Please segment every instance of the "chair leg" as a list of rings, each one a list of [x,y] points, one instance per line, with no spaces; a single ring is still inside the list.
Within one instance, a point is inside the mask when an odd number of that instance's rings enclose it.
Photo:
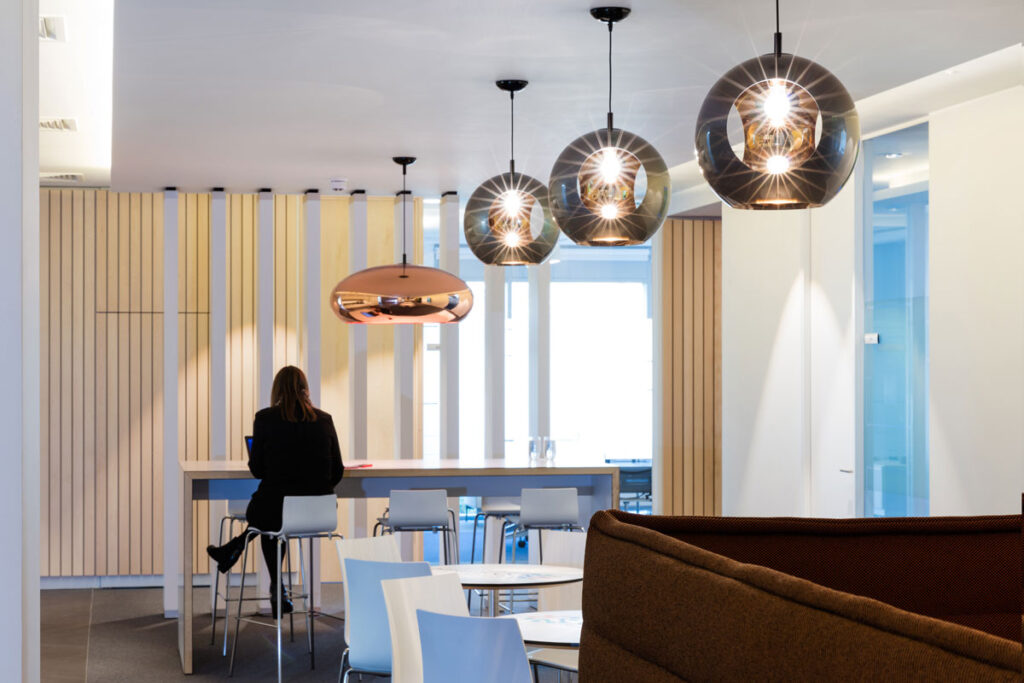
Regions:
[[[289,588],[289,598],[294,594],[294,590],[292,577],[293,571],[292,572],[291,557],[292,553],[286,552],[285,557],[285,561],[287,568],[287,572]],[[294,642],[294,611],[289,614],[290,642]]]
[[[483,513],[478,512],[474,517],[474,522],[471,546],[471,557],[470,559],[471,563],[475,563],[475,549],[478,523]],[[486,551],[486,516],[484,516],[483,549],[484,547],[484,555]]]
[[[450,526],[450,531],[452,538],[451,544],[454,550],[455,560],[454,564],[459,564],[461,560],[459,545],[459,529],[457,517],[455,511],[449,508]]]
[[[311,669],[315,669],[315,623],[314,619],[316,615],[314,614],[315,604],[313,600],[313,595],[315,578],[314,555],[313,550],[314,538],[308,538],[309,564],[309,587],[306,591],[307,622],[308,626],[310,659],[310,665]]]
[[[539,564],[543,564],[543,550],[542,543],[543,533],[543,529],[538,529],[538,558]]]
[[[281,567],[281,546],[282,540],[277,537],[275,546],[276,550],[276,560],[277,578],[275,587],[277,604],[276,615],[277,666],[278,679],[278,683],[282,682],[282,643],[281,622],[283,603],[283,583]]]
[[[349,651],[347,647],[343,652],[339,672],[338,683],[347,683],[348,679],[348,670],[347,666]]]
[[[213,588],[211,614],[212,618],[211,627],[211,645],[214,645],[216,641],[216,630],[217,612],[219,592],[219,576],[220,572],[213,566]],[[223,545],[224,527],[224,522],[229,519],[222,516],[220,523],[218,541],[218,546]],[[225,616],[226,614],[227,603],[225,600]],[[230,584],[228,581],[228,593],[230,590]]]
[[[233,670],[239,635],[241,612],[243,602],[246,571],[249,543],[251,536],[247,534],[244,540],[245,544],[242,561],[242,570],[238,600],[238,606],[235,621],[235,636],[232,645],[231,657],[229,664],[229,677],[233,676]],[[225,623],[225,645],[226,647],[227,627]]]

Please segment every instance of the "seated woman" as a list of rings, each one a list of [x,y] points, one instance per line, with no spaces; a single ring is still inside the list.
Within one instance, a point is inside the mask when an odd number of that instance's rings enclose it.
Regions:
[[[257,412],[254,419],[252,446],[248,463],[250,471],[260,482],[249,503],[246,514],[249,525],[262,531],[275,531],[281,528],[284,496],[322,495],[332,493],[344,474],[338,438],[330,415],[314,407],[311,403],[306,376],[298,367],[286,366],[278,372],[272,385],[271,406]],[[238,560],[244,549],[247,530],[221,547],[210,545],[207,549],[209,556],[216,561],[219,572],[228,572]],[[265,536],[261,540],[263,553],[273,587],[277,582],[276,540]],[[292,602],[286,598],[283,602],[282,613],[292,612]],[[274,591],[270,600],[274,615],[278,615]]]

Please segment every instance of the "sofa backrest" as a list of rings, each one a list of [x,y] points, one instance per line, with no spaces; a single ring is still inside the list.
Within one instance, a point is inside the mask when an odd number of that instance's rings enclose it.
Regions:
[[[869,598],[847,594],[762,566],[741,563],[657,531],[664,528],[681,536],[696,532],[692,520],[644,518],[605,511],[594,515],[589,528],[584,574],[580,677],[592,683],[638,679],[649,683],[682,680],[930,680],[1019,681],[1022,645],[987,633],[904,611]],[[818,556],[806,565],[814,568],[829,564]],[[1020,582],[1013,591],[1020,598]],[[918,587],[903,585],[914,593]]]
[[[1022,589],[1024,584],[1021,516],[845,519],[692,517],[642,517],[617,513],[617,517],[740,562],[763,566],[843,592],[872,598],[911,612],[950,621],[1020,642],[1021,638]]]

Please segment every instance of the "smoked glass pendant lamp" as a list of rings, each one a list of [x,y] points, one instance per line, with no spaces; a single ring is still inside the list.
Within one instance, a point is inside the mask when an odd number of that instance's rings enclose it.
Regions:
[[[566,147],[554,164],[549,183],[549,199],[552,213],[561,231],[578,244],[590,246],[619,246],[645,243],[656,233],[666,218],[670,199],[670,179],[665,161],[653,146],[637,135],[615,127],[611,110],[612,78],[612,31],[615,24],[628,16],[631,9],[623,7],[598,7],[590,10],[594,18],[607,24],[609,33],[609,108],[606,127],[581,136]]]
[[[776,0],[776,27],[773,52],[749,60],[731,69],[710,90],[699,112],[696,133],[696,153],[701,172],[716,194],[727,204],[739,209],[803,209],[823,206],[837,194],[852,173],[858,153],[860,137],[859,120],[852,97],[832,73],[814,62],[782,51],[778,4]],[[734,107],[743,130],[743,158],[735,154],[728,136],[729,116]]]
[[[473,300],[472,293],[467,284],[456,276],[443,270],[407,263],[405,212],[407,167],[415,161],[415,157],[394,157],[393,161],[402,166],[403,179],[402,200],[402,228],[403,254],[401,263],[364,269],[348,276],[336,285],[330,298],[332,310],[342,320],[349,323],[366,324],[455,323],[464,318],[472,308]]]
[[[508,79],[495,82],[498,88],[509,93],[512,109],[511,140],[512,144],[509,171],[488,179],[473,192],[466,206],[464,217],[464,231],[467,243],[474,255],[485,264],[503,266],[540,264],[546,260],[553,250],[558,238],[558,228],[552,218],[548,202],[548,189],[540,181],[516,171],[514,156],[514,94],[526,87],[528,81]]]

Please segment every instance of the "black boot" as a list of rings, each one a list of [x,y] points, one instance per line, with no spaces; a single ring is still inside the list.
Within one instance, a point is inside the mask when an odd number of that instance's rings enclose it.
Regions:
[[[217,564],[218,571],[222,573],[227,573],[237,562],[241,556],[244,549],[244,536],[240,536],[219,547],[211,545],[207,546],[206,550],[208,554]]]
[[[293,613],[294,607],[288,593],[287,588],[282,587],[282,614]],[[272,583],[270,596],[269,599],[271,607],[271,616],[276,619],[278,615],[277,604],[276,586]]]

